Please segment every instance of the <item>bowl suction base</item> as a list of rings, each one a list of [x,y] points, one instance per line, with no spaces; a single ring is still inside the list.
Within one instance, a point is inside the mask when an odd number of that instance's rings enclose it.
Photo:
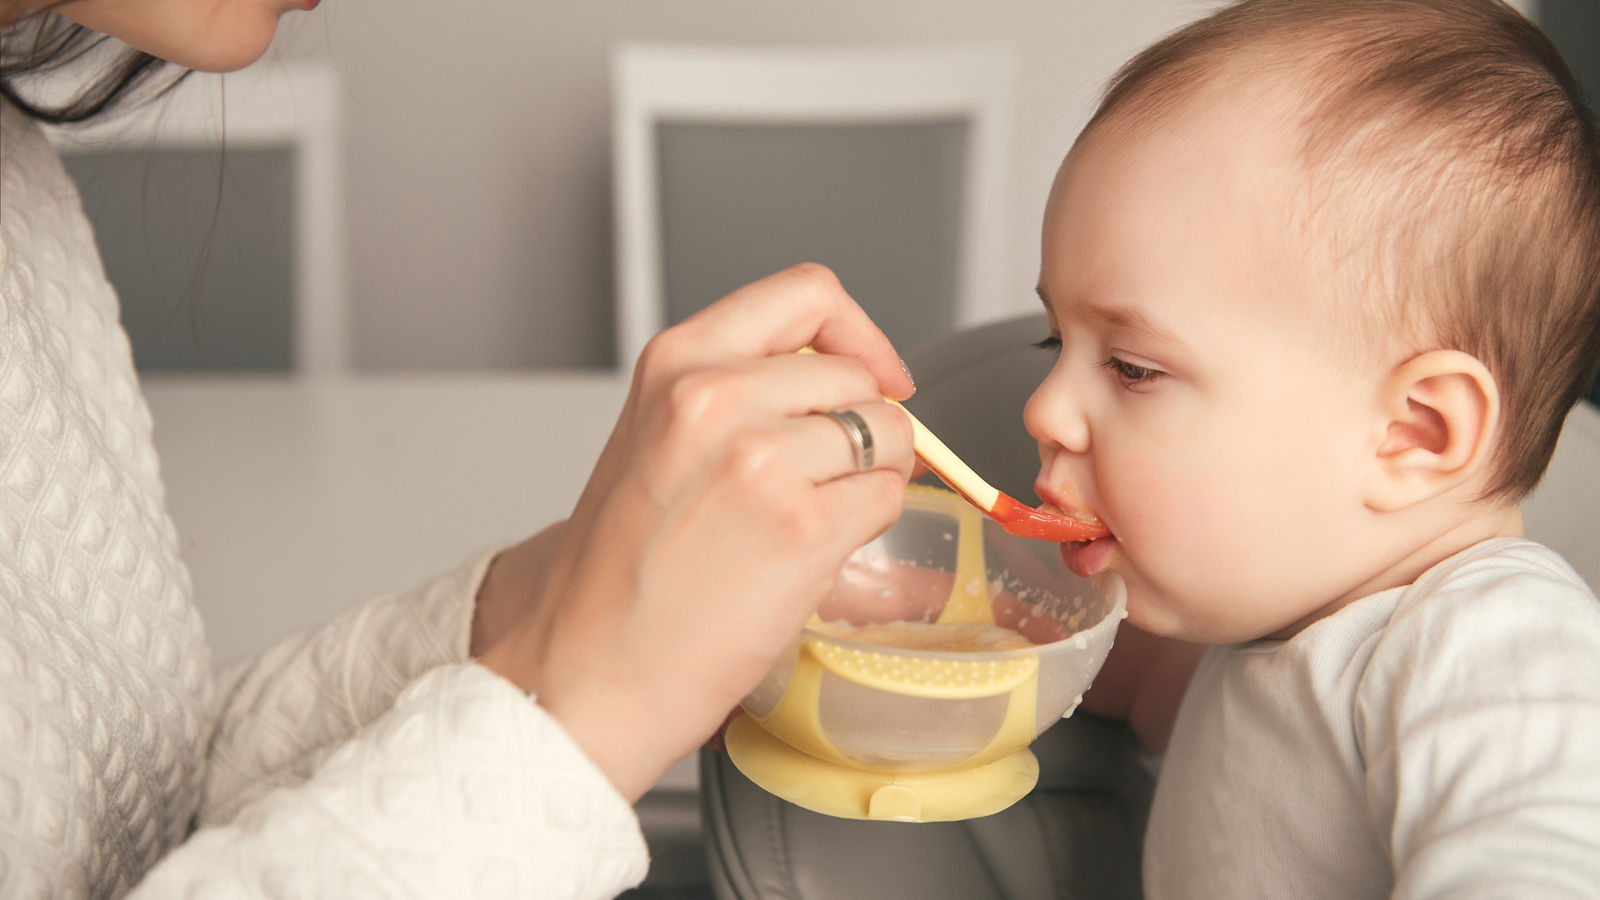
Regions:
[[[953,821],[988,816],[1007,808],[1027,794],[1036,784],[1039,770],[1036,756],[1026,748],[983,765],[923,772],[880,772],[849,767],[825,761],[790,747],[760,727],[749,715],[737,716],[726,732],[726,748],[736,767],[762,789],[806,809],[841,818],[911,822]]]

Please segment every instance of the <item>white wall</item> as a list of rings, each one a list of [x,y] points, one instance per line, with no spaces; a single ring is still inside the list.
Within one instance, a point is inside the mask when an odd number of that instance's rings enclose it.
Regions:
[[[831,0],[791,3],[709,0],[697,3],[623,0],[569,3],[472,0],[444,5],[413,0],[329,0],[311,14],[290,14],[280,32],[275,54],[331,58],[344,82],[354,348],[357,365],[412,367],[594,366],[612,363],[608,52],[621,39],[758,43],[999,42],[1015,47],[1023,62],[1011,222],[1018,302],[1026,305],[1037,270],[1037,237],[1044,196],[1058,160],[1087,116],[1104,80],[1132,51],[1211,6],[1191,0],[1026,0],[898,2]]]
[[[598,0],[556,3],[549,0],[468,0],[447,4],[417,0],[329,0],[311,14],[292,13],[281,30],[275,54],[328,57],[340,69],[345,91],[354,360],[365,367],[430,368],[606,366],[612,363],[608,50],[621,39],[766,43],[999,42],[1014,46],[1022,57],[1011,224],[1018,303],[1026,304],[1038,266],[1037,235],[1045,194],[1058,161],[1089,114],[1101,86],[1117,64],[1158,36],[1216,6],[1208,0],[923,0],[810,0],[800,3],[765,0]]]

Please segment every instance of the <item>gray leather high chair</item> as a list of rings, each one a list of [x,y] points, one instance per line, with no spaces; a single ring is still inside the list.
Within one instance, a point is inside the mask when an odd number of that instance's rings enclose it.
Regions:
[[[1139,761],[1133,736],[1123,725],[1080,712],[1047,730],[1031,747],[1041,763],[1037,789],[1009,809],[988,817],[954,823],[914,824],[845,820],[810,812],[774,797],[745,778],[723,754],[703,751],[700,760],[702,819],[711,884],[720,900],[837,900],[841,898],[952,900],[1139,897],[1140,848],[1153,783]],[[917,416],[995,486],[1020,499],[1029,498],[1037,464],[1036,447],[1021,425],[1022,407],[1051,364],[1050,355],[1029,346],[1048,332],[1041,314],[975,328],[922,347],[907,357],[920,389],[910,405]],[[1584,402],[1571,415],[1543,484],[1524,504],[1528,536],[1561,551],[1593,588],[1600,588],[1600,410]]]
[[[1049,729],[1032,747],[1040,762],[1039,786],[1022,801],[996,815],[961,822],[918,824],[846,820],[814,813],[780,800],[747,780],[723,753],[703,752],[700,761],[702,813],[711,882],[718,898],[836,899],[849,897],[984,900],[1006,898],[1118,898],[1139,896],[1139,852],[1152,784],[1139,762],[1135,741],[1125,726],[1081,712]],[[1039,457],[1021,422],[1023,404],[1050,367],[1051,356],[1030,346],[1049,332],[1042,314],[976,328],[937,342],[907,355],[919,392],[908,406],[994,486],[1018,498],[1030,498]]]

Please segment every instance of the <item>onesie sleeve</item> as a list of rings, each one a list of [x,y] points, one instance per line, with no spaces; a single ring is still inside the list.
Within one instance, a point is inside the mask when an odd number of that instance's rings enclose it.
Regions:
[[[1365,764],[1365,788],[1373,827],[1387,844],[1394,869],[1394,898],[1592,897],[1600,861],[1600,603],[1558,557],[1543,554],[1465,568],[1424,603],[1400,606],[1380,639],[1357,693],[1355,724]]]
[[[231,819],[246,803],[276,788],[295,784],[308,777],[322,757],[388,710],[405,686],[436,666],[467,661],[470,629],[476,592],[498,548],[475,555],[464,564],[410,592],[373,598],[318,628],[292,636],[261,654],[222,672],[206,768],[205,791],[199,816],[202,824]]]
[[[649,861],[633,810],[556,722],[512,684],[472,662],[438,667],[415,681],[368,727],[326,756],[305,781],[258,797],[229,821],[203,828],[154,868],[130,898],[354,898],[525,897],[570,899],[611,897],[641,882]]]

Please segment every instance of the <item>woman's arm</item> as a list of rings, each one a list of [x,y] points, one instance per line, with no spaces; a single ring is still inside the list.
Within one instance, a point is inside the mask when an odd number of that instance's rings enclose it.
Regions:
[[[205,793],[199,818],[203,824],[228,821],[249,801],[277,788],[294,785],[309,777],[324,757],[390,709],[399,693],[418,677],[441,665],[466,662],[474,596],[493,555],[484,551],[457,568],[409,592],[373,598],[322,626],[293,636],[221,674],[215,723],[208,752]]]
[[[642,881],[648,864],[647,850],[631,807],[559,725],[520,690],[477,665],[468,663],[436,667],[404,690],[387,711],[322,759],[308,778],[257,797],[230,819],[201,829],[151,871],[129,897],[380,897],[403,898],[548,897],[564,900],[611,897]]]

